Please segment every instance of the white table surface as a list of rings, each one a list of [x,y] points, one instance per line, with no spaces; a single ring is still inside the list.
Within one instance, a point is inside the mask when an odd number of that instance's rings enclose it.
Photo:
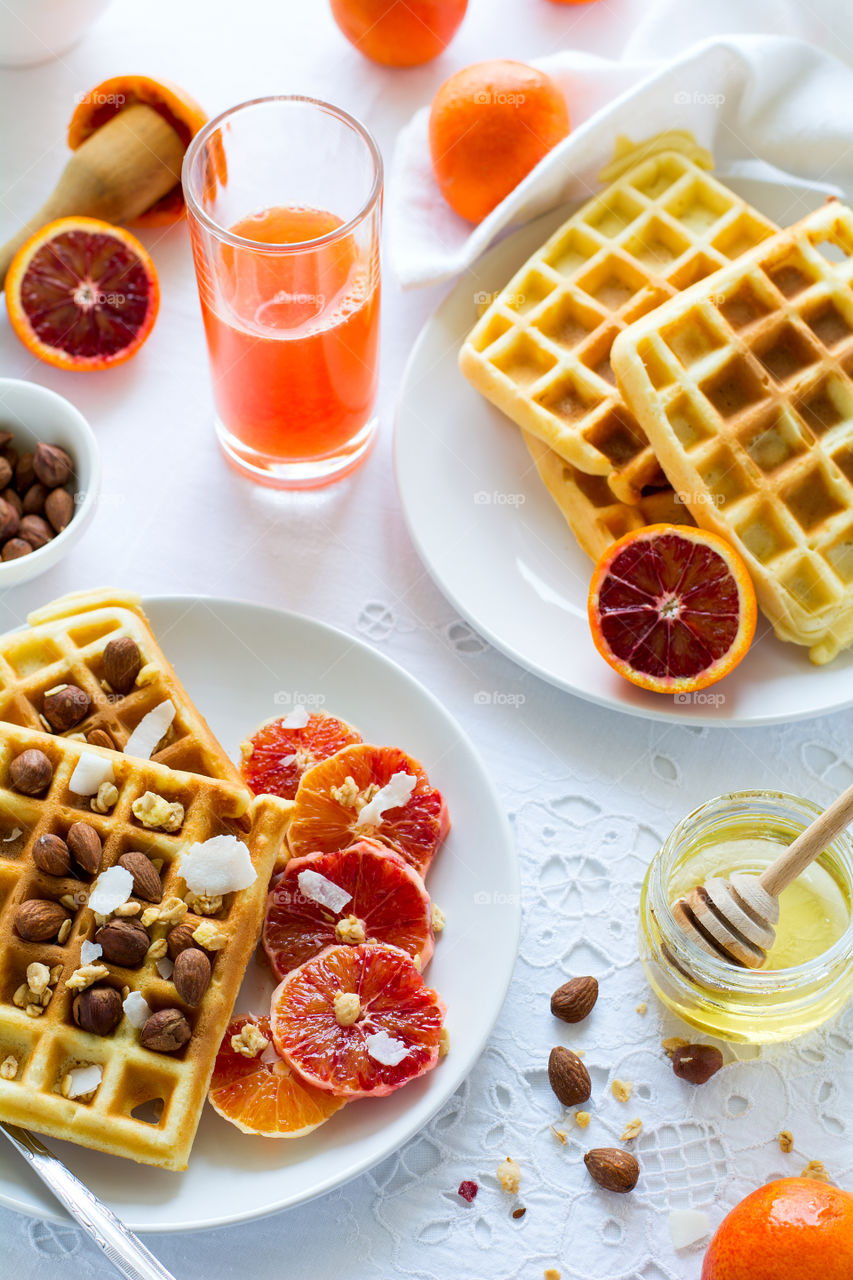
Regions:
[[[391,440],[395,396],[409,346],[443,291],[402,294],[385,271],[380,439],[372,457],[357,475],[324,493],[288,496],[254,488],[225,467],[214,444],[206,360],[186,232],[181,227],[145,236],[161,276],[162,310],[151,339],[138,358],[114,372],[73,376],[32,361],[0,316],[0,374],[35,379],[73,399],[90,419],[102,444],[105,478],[97,516],[78,548],[54,571],[0,599],[0,625],[15,625],[30,608],[67,590],[109,583],[148,594],[201,592],[249,599],[310,613],[375,643],[433,689],[468,730],[492,770],[515,825],[525,887],[525,927],[516,977],[491,1045],[459,1095],[419,1137],[377,1169],[322,1200],[255,1224],[197,1235],[149,1237],[148,1243],[179,1278],[198,1280],[236,1275],[295,1280],[337,1275],[539,1277],[547,1266],[591,1280],[698,1280],[702,1248],[675,1253],[668,1237],[668,1208],[696,1205],[715,1223],[752,1186],[821,1158],[841,1185],[853,1185],[849,1113],[853,1014],[799,1044],[770,1053],[744,1052],[700,1091],[676,1082],[658,1046],[679,1028],[650,1001],[645,1018],[634,1007],[648,996],[635,949],[636,890],[649,857],[674,820],[710,795],[741,786],[778,786],[826,802],[853,779],[853,724],[849,713],[765,731],[713,731],[646,723],[594,708],[539,683],[487,646],[457,618],[419,563],[405,532],[392,477]],[[607,0],[579,9],[536,0],[474,0],[456,42],[440,61],[410,72],[385,71],[365,62],[339,35],[322,0],[146,0],[119,0],[79,46],[58,62],[0,74],[0,238],[43,200],[65,158],[64,129],[77,95],[119,71],[143,71],[185,84],[212,112],[259,93],[300,92],[329,98],[365,119],[389,159],[396,131],[454,68],[490,56],[532,57],[570,46],[617,57],[626,49],[660,57],[705,35],[730,29],[800,34],[853,61],[853,17],[831,0],[658,0]],[[53,1275],[85,1280],[114,1274],[83,1233],[0,1211],[4,1274],[27,1280]],[[555,1042],[585,1048],[596,1094],[592,1127],[560,1147],[547,1128],[561,1115],[544,1079],[548,1050]],[[644,1179],[631,1197],[614,1197],[592,1188],[579,1157],[588,1146],[610,1144],[634,1115],[645,1121],[637,1147]],[[547,997],[566,974],[596,973],[603,990],[594,1018],[576,1030],[552,1022]],[[508,1153],[522,1165],[524,1218],[515,1222],[493,1172]],[[612,1099],[607,1085],[615,1075],[635,1082],[635,1097],[626,1106]],[[481,1193],[469,1208],[453,1193],[464,1177],[478,1181]],[[794,1131],[795,1153],[783,1157],[774,1137],[782,1127]]]

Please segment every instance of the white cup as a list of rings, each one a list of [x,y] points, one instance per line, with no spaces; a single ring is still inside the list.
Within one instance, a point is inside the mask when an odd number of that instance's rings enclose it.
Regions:
[[[113,0],[3,0],[0,4],[0,67],[28,66],[38,64],[60,56],[69,50],[106,9]]]

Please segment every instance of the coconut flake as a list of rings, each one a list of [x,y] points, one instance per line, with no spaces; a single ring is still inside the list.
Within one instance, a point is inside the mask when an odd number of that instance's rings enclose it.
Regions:
[[[269,1065],[281,1061],[281,1059],[273,1043],[269,1042],[261,1054],[259,1059],[261,1063]]]
[[[69,787],[71,791],[80,796],[86,796],[95,795],[103,783],[114,781],[114,769],[111,761],[91,752],[81,752],[69,782]]]
[[[332,912],[336,914],[342,910],[344,906],[352,900],[352,895],[322,874],[315,871],[306,869],[300,872],[297,877],[300,892],[306,898],[328,908]]]
[[[401,771],[394,774],[386,785],[380,789],[368,803],[358,813],[358,826],[368,825],[373,826],[378,824],[386,811],[407,804],[417,784],[417,778],[413,775]]]
[[[169,729],[176,715],[176,708],[171,700],[166,700],[155,707],[142,718],[131,734],[124,748],[124,754],[148,760]]]
[[[97,1089],[101,1081],[103,1072],[100,1065],[93,1064],[87,1066],[74,1068],[68,1073],[70,1082],[67,1092],[67,1097],[72,1098],[89,1094]]]
[[[309,714],[304,704],[299,704],[282,719],[282,727],[288,729],[301,729],[307,726],[309,719]]]
[[[707,1214],[702,1211],[693,1209],[672,1210],[669,1216],[669,1227],[673,1245],[677,1249],[682,1249],[696,1243],[709,1234],[710,1230],[710,1222]]]
[[[231,834],[212,837],[201,843],[195,843],[181,855],[179,862],[180,873],[192,893],[206,895],[221,895],[249,887],[257,878],[247,846]]]
[[[137,991],[131,991],[123,1002],[123,1008],[129,1022],[136,1028],[141,1028],[151,1015],[152,1011],[144,997]]]
[[[21,827],[15,827],[13,831],[10,834],[3,838],[3,843],[8,843],[15,840],[23,834]]]
[[[400,1040],[390,1036],[383,1028],[379,1031],[366,1036],[365,1041],[368,1055],[378,1063],[388,1066],[396,1066],[409,1056],[411,1050]]]
[[[174,963],[168,956],[164,956],[156,961],[155,966],[160,976],[165,980],[171,978],[174,968]]]
[[[82,944],[80,952],[80,961],[83,966],[93,963],[104,953],[101,944],[85,940]]]
[[[126,868],[114,865],[99,875],[89,895],[88,904],[92,911],[107,916],[128,900],[133,890],[133,877]]]

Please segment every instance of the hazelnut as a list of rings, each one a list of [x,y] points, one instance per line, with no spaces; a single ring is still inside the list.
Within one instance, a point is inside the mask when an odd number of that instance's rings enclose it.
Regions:
[[[66,836],[67,845],[75,861],[85,873],[93,876],[98,874],[101,866],[102,852],[102,842],[97,830],[87,822],[75,822],[69,829]]]
[[[15,486],[19,493],[23,494],[37,481],[33,465],[33,452],[24,452],[17,460],[15,466]]]
[[[13,488],[9,487],[4,489],[0,496],[15,509],[19,517],[23,514],[23,510],[21,498]]]
[[[110,641],[104,651],[104,676],[114,691],[125,695],[133,688],[136,677],[142,665],[142,658],[137,643],[130,636],[121,636]]]
[[[80,723],[89,713],[91,702],[88,694],[78,686],[66,684],[46,693],[43,702],[43,713],[53,729],[59,732],[65,732]]]
[[[131,918],[113,918],[95,932],[95,941],[101,945],[104,962],[127,968],[135,968],[142,964],[150,944],[150,938],[147,931],[138,920]]]
[[[37,479],[50,489],[67,484],[73,473],[73,463],[67,452],[58,446],[42,443],[37,446],[33,459],[33,469]]]
[[[72,1010],[74,1020],[84,1031],[103,1036],[109,1034],[118,1024],[122,1016],[122,1002],[120,992],[111,987],[92,985],[81,992],[73,999]]]
[[[195,1007],[199,1004],[210,981],[211,973],[211,965],[208,956],[197,947],[191,947],[181,950],[175,960],[172,978],[178,995],[188,1006]]]
[[[162,887],[160,877],[149,858],[142,852],[130,851],[118,857],[118,865],[129,871],[133,878],[133,891],[135,895],[144,899],[149,902],[158,903],[162,902]]]
[[[15,928],[20,937],[29,942],[40,942],[55,938],[62,924],[69,918],[65,910],[59,903],[42,899],[30,899],[18,905],[15,914]]]
[[[100,727],[87,732],[86,739],[90,745],[113,750],[118,750],[117,744],[108,731]]]
[[[47,487],[38,481],[27,489],[22,498],[21,503],[23,514],[42,514],[48,491]]]
[[[676,1076],[695,1085],[703,1084],[724,1066],[722,1052],[715,1046],[704,1044],[688,1044],[677,1047],[672,1054],[672,1067]]]
[[[193,937],[193,932],[201,922],[198,918],[188,915],[179,924],[172,928],[167,937],[168,949],[168,954],[174,961],[183,950],[197,947],[197,943]]]
[[[62,838],[54,834],[41,834],[34,843],[32,849],[32,859],[37,867],[48,874],[55,876],[66,876],[70,873],[71,861],[70,852],[67,844]]]
[[[30,554],[34,549],[30,543],[21,538],[16,537],[8,540],[4,545],[2,551],[2,560],[9,561]]]
[[[32,748],[24,751],[12,760],[9,767],[10,779],[14,789],[24,794],[34,796],[43,793],[49,786],[53,777],[53,765],[45,753],[37,749]]]
[[[30,544],[35,551],[46,545],[54,536],[54,531],[43,517],[33,514],[25,514],[20,521],[19,536]]]
[[[8,459],[0,454],[0,488],[5,489],[11,483],[13,471],[12,467]]]
[[[147,1019],[140,1032],[140,1041],[145,1048],[160,1052],[172,1052],[182,1047],[191,1038],[191,1031],[188,1021],[178,1009],[168,1008],[154,1013]]]
[[[74,513],[74,500],[72,496],[66,489],[56,488],[49,493],[46,499],[44,508],[47,519],[57,533],[61,532],[72,520]]]
[[[4,498],[0,498],[0,539],[9,538],[13,537],[18,531],[20,521],[20,517],[14,506]]]

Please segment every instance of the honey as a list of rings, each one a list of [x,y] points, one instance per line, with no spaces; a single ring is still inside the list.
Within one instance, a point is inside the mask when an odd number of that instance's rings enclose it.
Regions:
[[[807,800],[777,792],[750,791],[715,798],[679,823],[651,864],[641,895],[639,952],[653,989],[663,1002],[687,1022],[714,1036],[752,1043],[787,1041],[820,1025],[839,1010],[853,994],[853,840],[845,832],[806,871],[779,896],[780,912],[775,943],[762,970],[749,970],[708,954],[681,931],[670,910],[674,901],[712,876],[728,877],[735,872],[759,875],[821,811]]]

